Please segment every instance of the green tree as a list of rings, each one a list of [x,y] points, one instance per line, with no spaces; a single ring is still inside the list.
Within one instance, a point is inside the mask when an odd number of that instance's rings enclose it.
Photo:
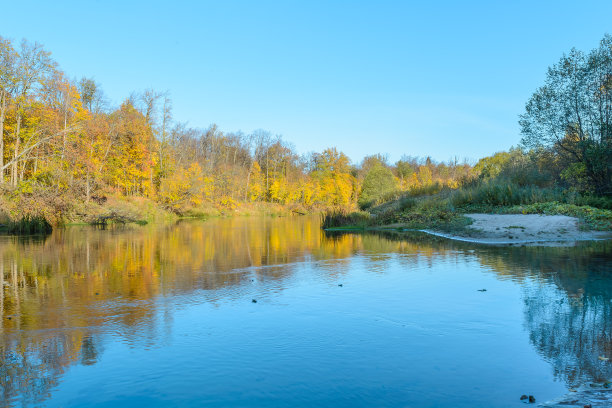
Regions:
[[[386,194],[396,190],[396,180],[390,169],[381,164],[377,164],[370,168],[364,180],[358,202],[359,206],[363,209],[367,208],[373,204],[377,200],[381,198]]]
[[[573,49],[556,64],[549,68],[544,85],[535,92],[527,103],[525,112],[520,118],[520,122],[524,145],[531,148],[553,148],[569,158],[575,163],[582,165],[591,190],[599,194],[612,195],[612,36],[607,35],[601,40],[599,48],[593,50],[587,55],[580,51]]]

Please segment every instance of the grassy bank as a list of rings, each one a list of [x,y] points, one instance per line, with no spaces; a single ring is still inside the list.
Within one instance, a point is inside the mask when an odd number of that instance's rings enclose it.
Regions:
[[[165,207],[153,199],[135,196],[108,195],[101,199],[91,200],[87,202],[70,198],[60,193],[53,194],[47,190],[38,191],[30,193],[17,190],[6,189],[0,190],[0,234],[30,235],[51,232],[53,227],[78,224],[83,225],[144,224],[172,222],[182,218],[200,218],[244,216],[285,216],[318,212],[324,210],[319,208],[307,208],[297,205],[287,205],[266,202],[234,203],[230,205],[204,203],[198,206],[190,206],[180,213]]]
[[[422,191],[408,191],[398,198],[370,208],[368,212],[348,213],[337,212],[325,214],[323,218],[323,229],[349,229],[353,228],[366,229],[393,228],[414,229],[429,229],[447,232],[469,232],[470,220],[463,215],[473,213],[530,214],[565,215],[579,218],[584,229],[604,231],[612,230],[612,199],[603,197],[586,196],[567,190],[509,184],[482,183],[475,185],[467,186],[457,189],[440,189],[433,194],[421,195]]]

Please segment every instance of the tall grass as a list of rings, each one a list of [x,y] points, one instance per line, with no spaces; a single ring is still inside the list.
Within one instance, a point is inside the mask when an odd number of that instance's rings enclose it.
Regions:
[[[505,206],[526,205],[549,202],[556,202],[581,206],[588,206],[606,209],[612,209],[612,199],[604,197],[597,197],[584,195],[572,190],[557,188],[544,188],[532,185],[525,185],[523,186],[507,182],[497,182],[491,181],[463,187],[453,192],[450,197],[451,204],[455,207],[484,206],[500,207]]]
[[[410,187],[407,192],[407,196],[416,197],[430,195],[434,195],[439,193],[443,190],[449,188],[438,182],[433,182],[435,183],[430,184],[415,186]]]
[[[334,210],[323,213],[321,221],[321,225],[323,229],[345,227],[349,226],[354,227],[364,227],[369,224],[371,217],[369,213],[363,211],[355,212],[351,212],[339,210]]]
[[[515,184],[507,183],[499,183],[487,182],[478,185],[460,189],[454,192],[451,196],[451,202],[454,207],[464,207],[472,205],[501,206],[521,205],[552,201],[563,201],[564,192],[560,189],[542,188],[534,186],[519,186]]]
[[[44,234],[48,234],[52,232],[52,227],[50,223],[42,216],[26,216],[17,221],[9,221],[7,228],[7,233],[15,235],[27,235]]]

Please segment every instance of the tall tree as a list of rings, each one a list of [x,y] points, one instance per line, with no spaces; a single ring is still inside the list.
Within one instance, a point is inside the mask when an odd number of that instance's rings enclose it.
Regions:
[[[46,80],[48,76],[55,69],[55,63],[50,56],[50,52],[45,51],[40,43],[30,43],[25,40],[22,40],[17,56],[16,65],[16,74],[13,99],[15,103],[16,121],[14,136],[14,145],[11,176],[13,186],[16,186],[18,181],[18,165],[20,158],[23,154],[21,151],[21,130],[24,114],[32,95],[37,92]]]
[[[544,85],[535,92],[527,103],[525,113],[519,118],[523,136],[522,143],[529,148],[551,147],[570,157],[580,166],[575,167],[586,174],[594,193],[612,195],[612,36],[607,35],[601,40],[599,48],[593,50],[587,55],[580,51],[573,49],[556,64],[549,68]]]
[[[4,159],[5,152],[4,133],[4,125],[9,101],[9,97],[13,94],[16,86],[16,66],[18,55],[12,45],[11,41],[0,36],[0,169],[4,169]],[[0,184],[4,183],[4,170],[0,171]]]

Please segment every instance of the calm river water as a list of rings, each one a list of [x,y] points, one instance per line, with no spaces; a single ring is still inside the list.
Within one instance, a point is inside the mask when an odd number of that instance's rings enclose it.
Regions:
[[[185,221],[171,226],[128,227],[106,230],[78,226],[56,231],[45,239],[0,237],[0,407],[42,406],[57,407],[170,407],[521,407],[520,395],[531,394],[540,402],[565,394],[569,388],[612,378],[612,364],[597,357],[612,357],[612,242],[593,242],[570,247],[485,247],[419,235],[367,234],[324,234],[316,217],[242,218]]]

